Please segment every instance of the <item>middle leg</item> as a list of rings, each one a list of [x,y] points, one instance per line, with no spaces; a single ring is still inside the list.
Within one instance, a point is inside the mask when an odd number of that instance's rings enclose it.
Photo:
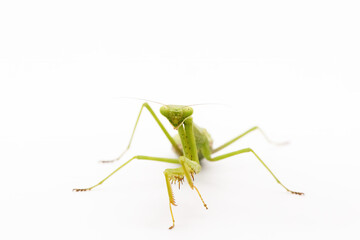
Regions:
[[[114,174],[122,168],[133,160],[135,159],[146,160],[158,161],[162,162],[173,163],[179,163],[179,160],[177,159],[165,158],[152,157],[146,156],[135,156],[129,160],[116,169],[106,177],[94,186],[87,188],[81,188],[83,189],[76,188],[72,190],[77,192],[82,191],[87,191],[91,190],[96,187],[100,185],[104,182]]]

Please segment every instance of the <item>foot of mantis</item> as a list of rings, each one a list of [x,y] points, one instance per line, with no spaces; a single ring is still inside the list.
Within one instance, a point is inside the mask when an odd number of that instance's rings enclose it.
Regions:
[[[78,192],[85,191],[89,191],[93,188],[89,188],[79,189],[76,188],[72,190]]]
[[[115,159],[111,160],[101,160],[98,162],[103,163],[112,163],[117,161],[121,159],[124,154],[126,153],[127,149],[120,155],[120,156]]]

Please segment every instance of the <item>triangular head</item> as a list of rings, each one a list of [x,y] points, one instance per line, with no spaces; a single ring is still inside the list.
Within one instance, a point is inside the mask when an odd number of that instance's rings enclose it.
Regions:
[[[192,108],[188,106],[178,105],[165,105],[160,108],[160,113],[168,119],[171,124],[174,128],[174,129],[178,129],[181,124],[189,117],[192,115],[193,111],[193,109]]]

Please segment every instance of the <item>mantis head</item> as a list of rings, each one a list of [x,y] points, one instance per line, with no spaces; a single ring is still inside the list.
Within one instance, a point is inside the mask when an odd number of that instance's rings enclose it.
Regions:
[[[165,105],[160,108],[160,110],[161,114],[166,117],[174,128],[174,129],[178,129],[179,127],[186,119],[187,118],[191,116],[193,112],[193,110],[192,108],[188,106],[176,105]]]

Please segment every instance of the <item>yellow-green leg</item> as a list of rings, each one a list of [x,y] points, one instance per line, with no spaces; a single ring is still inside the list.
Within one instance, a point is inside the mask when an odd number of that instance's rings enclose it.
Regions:
[[[178,146],[175,141],[170,135],[167,131],[154,112],[148,103],[144,103],[141,108],[136,121],[130,140],[127,147],[120,155],[120,156],[115,159],[111,160],[103,160],[99,162],[106,163],[111,163],[117,161],[127,152],[131,145],[135,132],[136,128],[140,118],[142,111],[144,107],[148,110],[157,123],[168,139],[172,145],[178,155],[180,155],[183,153],[182,152]]]
[[[220,146],[212,151],[212,153],[215,153],[223,149],[241,138],[253,131],[258,130],[264,137],[269,143],[276,145],[284,145],[288,143],[289,142],[284,142],[280,143],[272,141],[271,139],[267,137],[267,136],[262,129],[257,126],[256,126],[252,128],[243,133],[231,140]]]
[[[181,166],[181,167],[173,169],[166,169],[164,172],[166,183],[169,199],[169,206],[172,219],[172,227],[171,225],[169,229],[171,229],[175,226],[175,222],[172,210],[172,205],[176,206],[175,200],[173,192],[171,185],[173,183],[178,183],[180,188],[180,183],[182,184],[184,180],[184,178],[186,178],[191,189],[195,189],[199,196],[205,208],[208,209],[199,191],[196,187],[193,182],[193,175],[199,172],[201,168],[199,164],[196,162],[190,160],[183,156],[179,157],[179,159]]]
[[[300,192],[296,192],[289,189],[283,185],[280,181],[269,168],[260,158],[251,148],[246,148],[240,150],[225,154],[213,158],[210,156],[205,156],[206,159],[210,161],[218,161],[232,156],[240,154],[245,153],[251,152],[270,173],[279,184],[289,192],[293,194],[302,195],[304,195],[304,193]]]
[[[100,185],[104,182],[109,178],[123,167],[135,159],[144,160],[158,161],[162,162],[171,163],[179,163],[179,160],[177,159],[165,158],[152,157],[146,156],[135,156],[123,164],[106,177],[94,186],[87,188],[81,188],[83,189],[77,188],[73,189],[73,191],[87,191],[91,190],[96,187]]]

